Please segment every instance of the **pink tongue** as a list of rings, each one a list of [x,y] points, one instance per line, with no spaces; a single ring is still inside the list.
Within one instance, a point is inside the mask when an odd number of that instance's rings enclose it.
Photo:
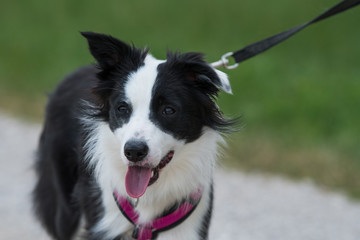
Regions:
[[[125,183],[126,190],[129,196],[133,198],[138,198],[142,196],[145,192],[150,180],[151,176],[152,169],[150,168],[141,167],[137,166],[129,166],[128,169],[126,176]]]

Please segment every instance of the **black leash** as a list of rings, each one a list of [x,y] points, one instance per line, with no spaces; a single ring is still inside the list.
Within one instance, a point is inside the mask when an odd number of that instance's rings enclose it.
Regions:
[[[253,44],[247,46],[235,52],[231,52],[224,54],[220,60],[211,64],[214,67],[224,67],[228,69],[232,69],[237,67],[239,63],[244,61],[265,51],[287,39],[312,24],[328,18],[342,12],[347,10],[360,4],[360,0],[344,0],[322,14],[310,21],[301,25],[294,27],[290,29],[267,38]],[[233,57],[235,60],[235,64],[230,66],[228,64],[229,62],[228,57]]]

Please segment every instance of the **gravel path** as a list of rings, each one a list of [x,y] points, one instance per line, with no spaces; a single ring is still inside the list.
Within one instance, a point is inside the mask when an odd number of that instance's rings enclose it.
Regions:
[[[211,240],[218,240],[234,239],[243,240],[360,240],[360,203],[353,202],[338,193],[325,192],[308,182],[291,182],[278,177],[248,174],[219,170],[216,175],[214,220],[211,229]],[[26,123],[14,119],[0,113],[0,235],[0,239],[9,240],[32,239],[36,240],[49,239],[31,215],[29,194],[34,183],[34,174],[32,170],[32,160],[40,130],[40,126]]]

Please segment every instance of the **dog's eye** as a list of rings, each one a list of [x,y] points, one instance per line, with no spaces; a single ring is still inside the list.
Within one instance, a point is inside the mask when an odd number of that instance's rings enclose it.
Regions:
[[[162,113],[163,115],[168,116],[175,114],[176,110],[173,108],[169,106],[167,106],[163,108]]]
[[[130,109],[128,105],[124,104],[121,104],[118,108],[118,112],[122,115],[128,115],[130,113]]]

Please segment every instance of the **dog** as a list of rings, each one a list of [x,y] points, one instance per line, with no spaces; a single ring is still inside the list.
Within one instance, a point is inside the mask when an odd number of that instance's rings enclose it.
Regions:
[[[201,53],[188,53],[168,52],[166,60],[159,60],[153,57],[146,48],[141,49],[110,36],[91,32],[82,32],[88,43],[89,49],[98,64],[83,67],[66,77],[49,97],[44,126],[40,138],[36,162],[37,182],[33,192],[33,203],[36,216],[53,239],[67,240],[76,238],[96,240],[145,239],[207,239],[213,204],[213,173],[219,153],[219,143],[223,143],[223,134],[231,131],[234,121],[223,116],[215,101],[220,89],[231,94],[231,88],[226,74],[210,66]]]

